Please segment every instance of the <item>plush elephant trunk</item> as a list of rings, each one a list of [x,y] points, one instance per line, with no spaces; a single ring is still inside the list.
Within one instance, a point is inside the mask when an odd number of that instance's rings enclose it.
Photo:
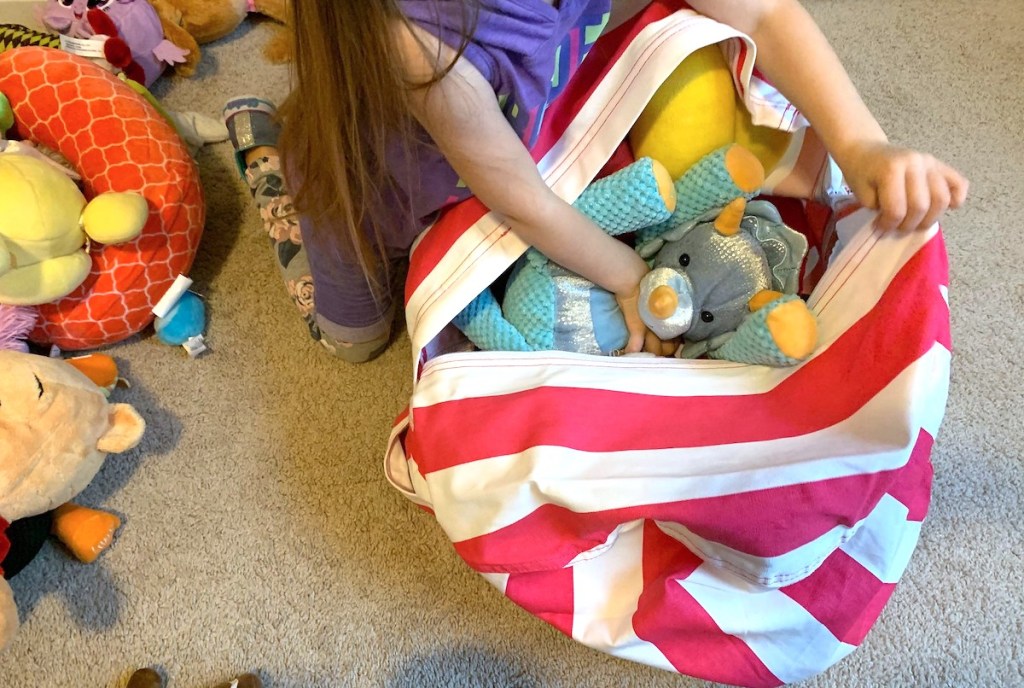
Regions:
[[[692,326],[694,311],[694,287],[690,278],[684,272],[668,267],[659,267],[648,273],[641,281],[639,307],[641,318],[650,330],[663,340],[670,339],[684,335]]]

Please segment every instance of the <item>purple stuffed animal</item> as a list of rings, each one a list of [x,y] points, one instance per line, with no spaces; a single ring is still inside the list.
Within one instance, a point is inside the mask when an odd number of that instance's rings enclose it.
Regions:
[[[116,28],[118,35],[127,45],[135,62],[144,74],[144,85],[148,87],[161,75],[166,66],[185,63],[190,51],[166,39],[164,25],[154,7],[146,0],[47,0],[40,17],[43,23],[50,29],[74,38],[89,39],[100,33],[105,33],[89,20],[89,10],[100,10],[106,14]]]

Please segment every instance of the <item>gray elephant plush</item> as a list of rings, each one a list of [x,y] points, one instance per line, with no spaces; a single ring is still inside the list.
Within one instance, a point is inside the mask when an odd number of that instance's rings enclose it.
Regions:
[[[641,316],[649,328],[662,339],[684,338],[676,356],[683,358],[709,357],[768,365],[792,365],[806,358],[813,351],[817,338],[816,320],[797,293],[801,265],[807,251],[807,238],[786,226],[776,208],[770,202],[738,199],[719,211],[715,209],[638,247],[640,255],[651,262],[652,270],[641,282]]]
[[[612,235],[633,231],[645,239],[637,249],[653,268],[641,283],[640,314],[648,328],[664,340],[683,339],[676,355],[686,357],[708,356],[755,364],[792,365],[809,356],[816,343],[816,320],[795,292],[807,244],[805,237],[785,226],[773,205],[763,201],[747,202],[763,181],[763,171],[755,156],[735,144],[708,155],[672,185],[675,193],[665,193],[664,168],[645,159],[591,185],[574,205]],[[481,349],[522,351],[559,350],[593,354],[615,354],[624,347],[629,335],[614,296],[531,249],[514,265],[501,307],[489,289],[480,294],[453,322]]]

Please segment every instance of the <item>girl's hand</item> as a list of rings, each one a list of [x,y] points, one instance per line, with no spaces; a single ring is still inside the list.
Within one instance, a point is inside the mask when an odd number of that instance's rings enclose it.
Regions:
[[[872,141],[855,144],[843,151],[837,159],[851,188],[862,205],[880,211],[875,226],[884,231],[923,229],[931,227],[947,209],[960,207],[965,201],[969,183],[958,171],[930,155],[882,142]]]
[[[623,314],[629,337],[626,347],[623,349],[623,353],[634,353],[642,351],[652,353],[658,356],[669,356],[673,354],[678,345],[671,342],[664,342],[646,327],[639,314],[638,304],[639,296],[639,284],[634,291],[624,295],[616,294],[616,299]]]
[[[639,295],[639,284],[633,291],[625,294],[616,293],[616,299],[621,310],[629,336],[623,353],[635,353],[646,349],[649,331],[639,315],[638,303]]]

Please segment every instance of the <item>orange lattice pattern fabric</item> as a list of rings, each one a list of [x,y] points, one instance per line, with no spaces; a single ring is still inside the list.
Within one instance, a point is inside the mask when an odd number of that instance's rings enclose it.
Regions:
[[[137,192],[147,199],[151,215],[138,239],[121,245],[92,245],[93,270],[84,283],[70,295],[54,303],[39,306],[40,323],[30,337],[38,343],[51,343],[70,350],[90,349],[117,342],[145,328],[153,320],[152,308],[178,275],[189,272],[204,228],[205,206],[197,167],[172,126],[127,85],[95,64],[62,51],[27,46],[0,54],[0,90],[9,98],[15,117],[14,137],[33,141],[61,152],[81,174],[87,199],[106,191]]]

